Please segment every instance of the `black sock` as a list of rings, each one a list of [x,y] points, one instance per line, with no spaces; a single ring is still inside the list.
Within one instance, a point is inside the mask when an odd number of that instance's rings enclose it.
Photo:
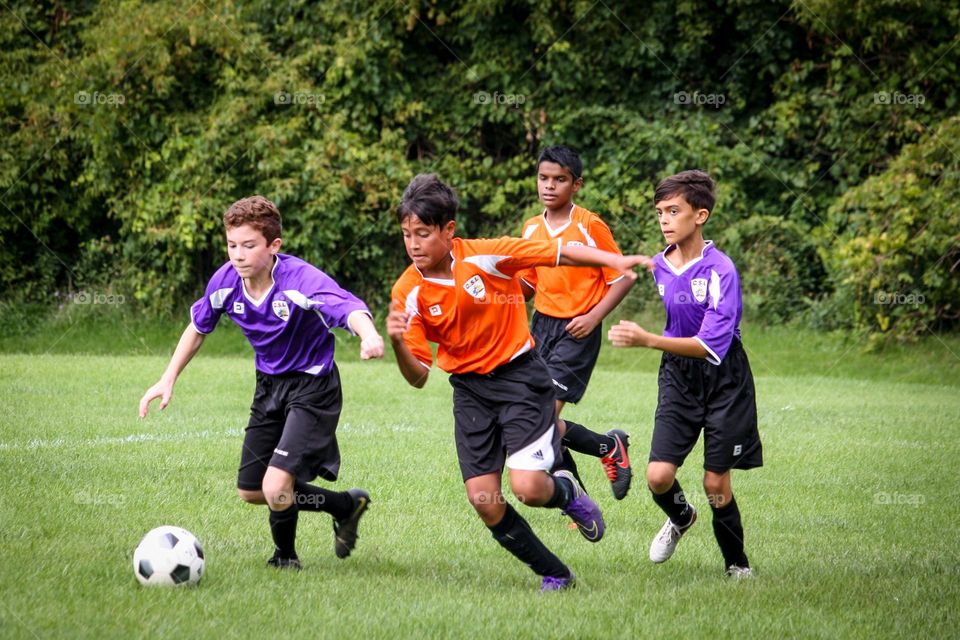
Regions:
[[[670,518],[675,525],[682,528],[690,524],[692,513],[686,500],[684,493],[676,478],[671,488],[666,493],[658,494],[652,492],[654,501]]]
[[[555,463],[550,472],[552,473],[557,470],[567,470],[574,476],[582,488],[586,491],[585,486],[579,474],[576,462],[570,451],[564,447],[561,451],[561,455]]]
[[[602,457],[608,455],[616,446],[615,440],[609,436],[593,432],[581,425],[565,419],[566,429],[562,441],[563,445],[575,451],[596,457]]]
[[[269,510],[269,520],[277,556],[284,558],[297,558],[295,547],[296,531],[298,519],[298,509],[295,504],[282,511]]]
[[[315,485],[297,481],[294,486],[294,498],[296,507],[302,511],[320,511],[330,513],[334,518],[341,519],[349,515],[353,509],[353,499],[348,493],[331,491]]]
[[[499,523],[488,527],[496,541],[504,548],[527,565],[538,575],[565,578],[570,575],[570,570],[542,542],[532,530],[526,521],[511,505],[507,503],[505,515]]]
[[[735,498],[732,498],[729,504],[719,508],[711,505],[713,513],[713,526],[714,534],[724,557],[725,567],[733,565],[744,567],[749,567],[749,563],[744,551],[744,536],[740,513]]]
[[[555,490],[553,495],[543,506],[546,508],[558,508],[563,509],[568,505],[575,495],[575,490],[570,481],[564,478],[553,475]]]

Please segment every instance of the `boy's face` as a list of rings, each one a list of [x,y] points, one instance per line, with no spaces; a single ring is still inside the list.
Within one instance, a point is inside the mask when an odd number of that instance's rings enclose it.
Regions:
[[[570,171],[555,162],[543,161],[538,165],[538,195],[541,201],[548,209],[557,210],[568,206],[574,194],[578,192],[582,185],[582,178],[574,179]]]
[[[267,243],[265,236],[260,231],[247,224],[236,227],[227,228],[226,233],[229,259],[239,275],[246,279],[251,278],[255,279],[272,269],[274,257],[281,247],[281,238],[276,238],[272,243]]]
[[[444,261],[450,255],[455,228],[455,221],[450,221],[443,227],[426,225],[415,215],[410,215],[400,223],[406,250],[409,257],[416,267],[422,272],[430,272]]]
[[[694,209],[681,194],[676,194],[656,203],[655,207],[661,230],[666,241],[670,244],[680,244],[694,237],[700,233],[700,229],[711,213],[706,209]]]

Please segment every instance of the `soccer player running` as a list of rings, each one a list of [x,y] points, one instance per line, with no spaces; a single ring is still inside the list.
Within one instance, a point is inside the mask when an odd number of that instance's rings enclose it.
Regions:
[[[416,176],[407,187],[396,210],[406,250],[412,262],[393,286],[393,305],[387,320],[387,329],[401,373],[410,385],[420,388],[426,383],[433,360],[428,342],[438,343],[437,364],[451,375],[456,446],[467,497],[497,542],[542,577],[541,591],[563,590],[576,584],[571,570],[541,542],[522,516],[501,495],[501,479],[504,466],[508,467],[511,490],[525,505],[560,509],[576,523],[582,535],[592,543],[601,540],[605,529],[601,512],[566,469],[549,474],[559,453],[559,434],[556,427],[554,385],[529,333],[523,295],[516,274],[526,268],[551,265],[608,266],[636,279],[635,265],[653,266],[648,257],[617,255],[590,248],[512,238],[490,239],[459,239],[455,235],[458,200],[454,191],[434,174]]]
[[[340,378],[334,359],[335,340],[329,328],[347,329],[361,337],[360,359],[381,358],[385,347],[365,304],[320,270],[297,257],[281,254],[281,217],[274,203],[258,195],[234,202],[223,216],[229,259],[211,278],[202,297],[191,306],[191,322],[185,329],[168,366],[160,380],[145,392],[138,407],[141,418],[147,415],[150,402],[159,397],[161,411],[169,404],[177,378],[225,314],[239,326],[255,351],[256,387],[242,450],[237,484],[240,497],[248,503],[267,505],[275,550],[267,565],[283,569],[301,569],[295,543],[299,511],[323,511],[333,516],[335,556],[346,559],[356,544],[359,520],[370,504],[370,495],[360,488],[338,493],[310,483],[318,476],[329,481],[336,481],[341,463],[336,431],[342,404]]]
[[[611,268],[539,267],[523,271],[519,276],[526,296],[534,296],[535,311],[531,329],[538,351],[546,363],[557,395],[556,408],[558,418],[566,403],[576,404],[582,399],[598,357],[602,340],[602,321],[625,297],[636,281]],[[583,186],[583,163],[577,152],[567,146],[550,146],[543,149],[537,161],[538,195],[544,206],[544,212],[524,222],[522,237],[526,239],[559,242],[565,247],[587,246],[618,254],[620,251],[609,228],[598,215],[573,203],[573,197]],[[557,419],[565,448],[599,458],[610,482],[615,499],[622,500],[629,491],[632,475],[628,454],[629,436],[618,428],[601,435],[569,420]],[[568,451],[564,450],[561,467],[569,469],[579,479],[576,463]]]
[[[662,336],[648,332],[634,322],[622,321],[610,329],[607,337],[618,347],[646,347],[663,351],[659,374],[659,398],[646,477],[655,502],[669,517],[650,547],[650,559],[657,564],[670,559],[681,537],[697,519],[697,510],[688,502],[675,474],[703,432],[704,436],[704,487],[713,515],[713,531],[723,556],[727,577],[740,578],[753,576],[744,548],[744,537],[739,508],[732,492],[731,469],[747,469],[762,466],[762,447],[758,431],[754,382],[739,328],[742,312],[740,281],[734,263],[701,234],[715,204],[715,183],[706,173],[692,169],[664,179],[655,190],[655,208],[662,232],[669,246],[654,258],[654,278],[666,310],[666,325]]]

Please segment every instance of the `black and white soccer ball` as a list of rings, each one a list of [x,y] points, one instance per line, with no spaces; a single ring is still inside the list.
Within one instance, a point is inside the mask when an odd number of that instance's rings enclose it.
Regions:
[[[202,577],[205,565],[204,554],[201,544],[193,534],[182,528],[174,526],[161,526],[148,532],[139,543],[134,553],[133,567],[136,578],[144,586],[176,586],[197,584]]]

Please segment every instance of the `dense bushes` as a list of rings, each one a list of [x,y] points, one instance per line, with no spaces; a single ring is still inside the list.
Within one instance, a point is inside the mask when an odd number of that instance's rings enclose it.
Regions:
[[[720,199],[709,233],[743,265],[750,311],[770,321],[785,321],[810,306],[832,305],[828,324],[910,336],[930,326],[956,327],[956,169],[960,135],[949,115],[956,111],[959,11],[950,2],[690,2],[597,3],[584,0],[396,3],[232,1],[14,2],[0,16],[0,113],[4,133],[0,141],[0,289],[3,301],[52,301],[55,293],[87,288],[121,292],[150,314],[183,308],[225,255],[218,217],[233,199],[257,192],[277,200],[285,219],[285,249],[313,261],[379,306],[385,302],[390,283],[405,263],[391,209],[414,172],[435,170],[461,190],[465,234],[514,233],[536,204],[532,159],[543,144],[565,141],[582,149],[587,171],[581,203],[605,214],[625,248],[656,252],[662,242],[651,211],[652,187],[662,175],[689,167],[705,168],[720,180]],[[877,305],[870,301],[877,293],[914,291],[923,293],[926,307]],[[944,220],[929,221],[935,204]]]

